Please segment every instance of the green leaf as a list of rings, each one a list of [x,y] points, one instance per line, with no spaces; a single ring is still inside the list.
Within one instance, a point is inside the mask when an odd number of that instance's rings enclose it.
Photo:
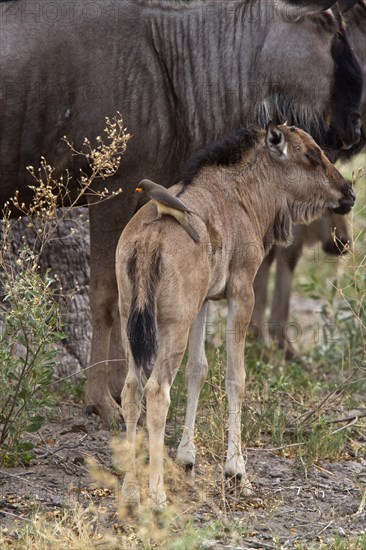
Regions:
[[[23,441],[18,443],[18,450],[21,451],[29,451],[34,449],[35,447],[35,445],[31,442],[27,441]]]
[[[26,425],[25,431],[33,433],[38,431],[43,425],[45,421],[44,417],[40,415],[38,415],[31,418],[31,422],[27,427]]]

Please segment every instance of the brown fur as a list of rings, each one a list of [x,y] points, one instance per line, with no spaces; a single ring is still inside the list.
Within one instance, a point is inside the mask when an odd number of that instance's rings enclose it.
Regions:
[[[145,225],[155,217],[154,205],[146,204],[130,221],[123,232],[117,248],[116,263],[122,336],[129,362],[129,369],[122,395],[122,410],[135,412],[127,417],[127,439],[130,445],[128,472],[124,484],[125,493],[130,495],[129,484],[136,481],[134,472],[136,427],[141,408],[142,395],[145,391],[147,406],[147,423],[150,445],[150,496],[155,503],[165,504],[163,454],[165,423],[170,401],[170,388],[181,362],[190,335],[188,368],[188,403],[184,435],[178,451],[177,461],[193,467],[195,454],[193,439],[195,417],[199,391],[208,368],[203,346],[206,303],[208,299],[227,298],[229,309],[227,328],[227,363],[226,386],[229,404],[228,448],[225,469],[226,476],[239,479],[245,492],[250,492],[241,446],[240,415],[245,386],[244,343],[253,308],[253,280],[265,254],[263,239],[282,242],[284,234],[288,239],[288,228],[292,221],[303,222],[321,214],[326,208],[346,204],[348,211],[354,201],[343,178],[327,159],[309,135],[300,130],[291,131],[287,126],[270,126],[267,131],[256,132],[253,146],[243,151],[241,158],[232,163],[203,165],[181,195],[187,207],[197,213],[191,219],[200,237],[200,243],[196,244],[173,219],[166,218],[149,226]],[[131,280],[131,256],[136,255],[134,279],[138,282],[140,312],[145,311],[145,332],[155,339],[157,353],[150,354],[150,361],[153,366],[151,376],[143,388],[141,359],[134,352],[128,341],[136,335],[130,321],[136,305],[133,298],[137,288]],[[161,277],[154,281],[154,302],[148,306],[152,290],[150,274],[151,259],[159,250]],[[316,147],[323,162],[315,165],[307,157],[308,150]],[[171,188],[171,192],[183,191],[180,184]],[[151,341],[145,341],[148,348],[155,349]],[[281,226],[273,229],[275,223]]]

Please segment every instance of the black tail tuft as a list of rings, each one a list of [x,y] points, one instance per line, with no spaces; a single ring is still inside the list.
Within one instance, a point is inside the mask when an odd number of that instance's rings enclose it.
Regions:
[[[154,307],[148,307],[153,304],[150,304],[142,310],[136,309],[132,309],[129,316],[127,330],[131,350],[136,366],[143,368],[147,376],[150,375],[152,368],[152,363],[155,357],[157,349],[156,327]]]
[[[133,289],[130,312],[127,325],[127,333],[132,354],[137,368],[143,368],[147,376],[150,376],[157,350],[156,298],[155,295],[157,284],[160,278],[161,270],[161,257],[158,250],[152,255],[149,272],[148,280],[139,281],[136,249],[129,262],[128,271]],[[143,299],[138,295],[143,287]]]

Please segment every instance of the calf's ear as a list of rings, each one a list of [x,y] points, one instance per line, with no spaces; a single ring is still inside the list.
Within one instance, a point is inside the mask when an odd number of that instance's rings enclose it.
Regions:
[[[284,134],[273,122],[269,122],[266,129],[266,137],[265,139],[267,147],[269,148],[271,152],[281,157],[285,157],[287,153],[287,146]]]

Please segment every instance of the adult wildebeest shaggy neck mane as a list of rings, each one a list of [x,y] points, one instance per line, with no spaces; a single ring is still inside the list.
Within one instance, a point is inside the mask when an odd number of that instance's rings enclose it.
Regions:
[[[152,224],[156,214],[154,205],[150,203],[141,208],[124,229],[117,247],[116,265],[122,337],[128,359],[129,370],[122,394],[122,408],[127,414],[127,439],[129,446],[123,490],[131,505],[131,499],[138,500],[135,447],[137,422],[140,415],[142,395],[146,394],[150,455],[150,495],[154,503],[165,504],[163,454],[165,425],[170,402],[170,389],[179,367],[189,338],[187,414],[181,442],[178,449],[177,460],[187,466],[193,467],[195,459],[194,426],[200,388],[208,371],[204,348],[207,299],[228,299],[226,388],[228,397],[228,448],[225,466],[225,475],[238,481],[246,492],[250,491],[241,448],[241,409],[245,387],[244,342],[253,307],[253,280],[265,253],[263,242],[266,235],[272,235],[271,244],[290,238],[291,222],[307,221],[329,208],[345,213],[350,211],[355,199],[352,189],[308,134],[294,127],[270,125],[266,132],[262,130],[252,135],[252,146],[244,148],[240,131],[225,142],[221,152],[235,150],[234,163],[218,164],[214,163],[202,164],[191,183],[185,186],[184,204],[193,214],[191,221],[200,238],[196,243],[173,218],[168,216]],[[181,187],[180,182],[169,190],[175,194]],[[281,219],[277,237],[273,226]],[[130,490],[133,482],[133,496]]]
[[[29,201],[33,181],[25,166],[36,165],[42,154],[56,170],[56,174],[68,168],[76,185],[80,158],[72,155],[62,140],[64,135],[79,148],[85,136],[91,140],[102,133],[105,117],[121,112],[131,137],[118,173],[106,182],[96,183],[95,190],[123,188],[121,197],[90,207],[91,260],[90,301],[93,329],[92,349],[86,394],[87,410],[98,412],[106,423],[121,418],[121,410],[116,403],[121,389],[116,381],[112,396],[107,384],[121,367],[116,362],[106,366],[108,350],[113,357],[121,357],[114,340],[110,341],[110,329],[117,317],[117,290],[114,269],[115,248],[121,231],[138,207],[138,199],[133,192],[137,182],[147,177],[167,186],[178,180],[183,165],[193,152],[240,126],[266,125],[269,120],[287,121],[308,131],[324,146],[341,148],[354,146],[360,136],[357,100],[361,91],[346,74],[353,61],[352,52],[337,58],[340,49],[334,46],[338,39],[349,50],[345,29],[335,12],[325,10],[336,5],[329,0],[272,0],[268,1],[250,0],[198,1],[175,4],[132,0],[82,0],[45,2],[29,0],[1,2],[0,71],[1,84],[0,119],[0,207],[18,189],[20,202]],[[337,92],[339,87],[347,97],[347,106]],[[338,71],[343,62],[347,64],[344,71]]]

